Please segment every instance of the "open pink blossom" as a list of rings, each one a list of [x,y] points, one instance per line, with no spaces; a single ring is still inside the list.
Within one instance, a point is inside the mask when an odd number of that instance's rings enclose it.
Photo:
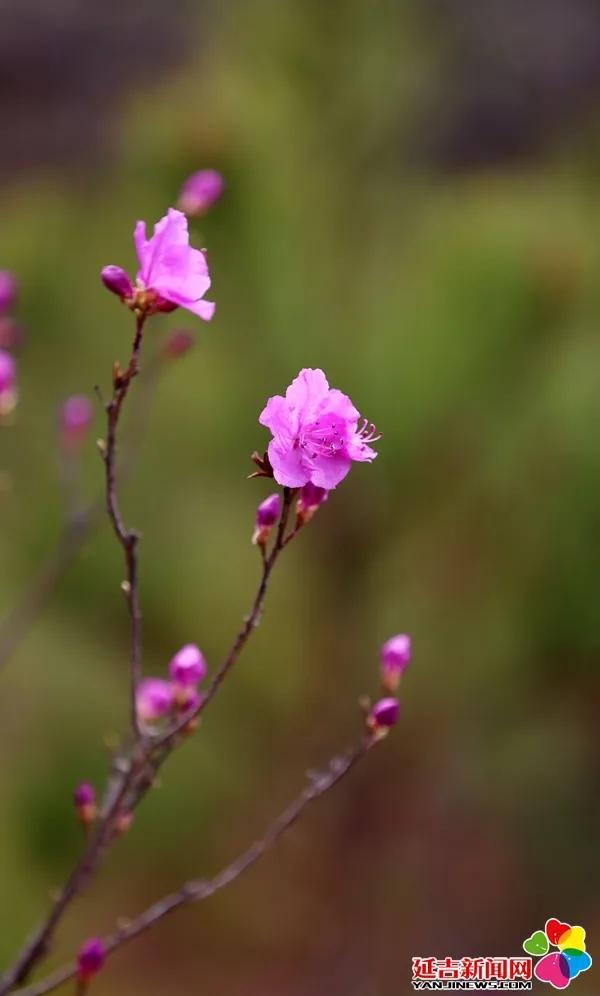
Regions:
[[[275,479],[280,485],[295,488],[309,483],[329,491],[335,488],[347,474],[353,461],[371,462],[377,455],[369,444],[379,439],[374,426],[363,420],[359,427],[359,413],[347,396],[337,389],[331,389],[323,371],[319,369],[303,369],[288,388],[284,397],[278,395],[270,398],[258,421],[270,429],[273,437],[268,447],[268,454]]]
[[[108,266],[103,268],[101,276],[106,286],[133,307],[143,307],[147,312],[170,311],[181,306],[205,320],[211,320],[216,305],[203,299],[211,284],[207,263],[204,253],[190,246],[187,219],[181,211],[170,208],[167,214],[155,225],[153,235],[147,239],[145,222],[138,220],[134,232],[134,239],[139,265],[136,288],[132,286],[126,273],[120,267]]]
[[[181,211],[170,208],[167,214],[155,225],[153,237],[146,239],[146,222],[138,221],[133,235],[140,267],[137,276],[138,284],[157,293],[159,297],[172,304],[183,307],[205,320],[211,320],[215,310],[215,304],[202,299],[211,284],[206,258],[202,252],[190,247],[187,219]]]

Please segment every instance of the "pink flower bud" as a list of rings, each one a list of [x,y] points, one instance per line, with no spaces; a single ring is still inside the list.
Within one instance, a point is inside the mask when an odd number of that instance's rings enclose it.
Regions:
[[[0,313],[5,314],[10,310],[16,302],[18,291],[18,287],[16,279],[10,271],[2,270],[0,273]]]
[[[385,690],[394,692],[398,686],[401,676],[408,666],[411,658],[411,640],[409,636],[404,634],[398,634],[387,641],[382,647],[380,652],[381,666],[381,681]]]
[[[400,704],[397,699],[389,697],[379,700],[372,708],[369,717],[370,725],[376,730],[380,728],[389,728],[395,725],[399,717]]]
[[[196,686],[207,675],[207,666],[203,655],[197,646],[193,644],[186,644],[172,658],[169,665],[169,673],[174,684],[184,688]]]
[[[89,783],[79,783],[73,793],[73,800],[78,819],[82,826],[86,829],[93,823],[96,818],[97,813],[96,794],[93,786]]]
[[[223,178],[216,170],[206,169],[194,173],[187,178],[182,187],[179,198],[178,205],[187,215],[199,216],[205,213],[222,195],[225,185]]]
[[[80,981],[88,981],[100,971],[104,964],[106,956],[106,948],[102,938],[89,938],[80,948],[77,957],[77,973]]]
[[[125,270],[118,266],[114,265],[107,265],[101,271],[101,279],[107,289],[118,296],[122,299],[126,299],[132,296],[134,291],[131,281]]]
[[[156,678],[149,677],[141,681],[136,691],[136,706],[139,719],[144,722],[151,722],[161,718],[168,714],[173,706],[173,690],[169,682]]]
[[[279,517],[281,508],[281,501],[279,493],[274,493],[259,504],[256,513],[256,527],[272,526],[276,523]]]
[[[328,499],[329,492],[324,488],[316,486],[311,482],[307,482],[302,489],[298,501],[298,505],[307,510],[311,509],[315,509]]]
[[[196,338],[191,332],[182,329],[173,331],[166,339],[163,344],[163,351],[165,355],[172,358],[176,358],[183,355],[195,344]]]
[[[325,489],[315,485],[310,481],[303,486],[296,504],[296,514],[298,526],[306,524],[310,521],[321,504],[328,499],[329,492]]]
[[[96,800],[96,795],[94,787],[89,783],[83,783],[78,784],[73,793],[73,800],[76,807],[95,804]]]
[[[281,506],[281,500],[279,494],[275,493],[264,500],[258,505],[256,513],[255,528],[252,538],[252,543],[260,547],[264,552],[273,526],[279,518]]]
[[[59,415],[59,427],[61,442],[68,448],[76,448],[83,442],[91,426],[93,415],[93,406],[90,400],[86,396],[76,395],[67,399],[62,406]]]

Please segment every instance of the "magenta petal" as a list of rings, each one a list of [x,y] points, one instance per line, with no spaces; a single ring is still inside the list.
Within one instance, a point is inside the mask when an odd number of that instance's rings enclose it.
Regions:
[[[308,406],[316,407],[328,397],[329,385],[323,371],[319,369],[303,368],[286,391],[286,401],[299,412],[305,412]]]
[[[302,464],[301,455],[298,450],[281,448],[274,439],[268,446],[268,455],[275,480],[282,486],[294,488],[301,487],[309,481],[310,473]]]
[[[216,309],[216,303],[204,300],[199,300],[191,303],[182,304],[187,310],[197,315],[205,321],[212,319]]]
[[[342,452],[334,456],[315,461],[310,473],[310,479],[313,484],[328,491],[333,490],[347,475],[351,467],[352,462],[350,456]]]

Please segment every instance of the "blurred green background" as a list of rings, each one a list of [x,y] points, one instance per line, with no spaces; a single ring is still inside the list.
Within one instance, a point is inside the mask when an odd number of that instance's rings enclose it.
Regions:
[[[395,631],[412,633],[415,657],[402,688],[403,718],[395,734],[246,876],[212,900],[182,912],[115,956],[93,986],[94,993],[393,996],[410,991],[411,955],[517,955],[523,939],[551,916],[586,926],[591,954],[600,932],[598,762],[600,541],[599,336],[600,15],[592,3],[398,2],[287,0],[165,7],[149,0],[132,8],[26,2],[2,6],[0,113],[3,129],[0,265],[19,274],[26,340],[19,353],[20,403],[11,424],[0,427],[0,600],[7,612],[55,547],[65,513],[56,457],[56,411],[66,395],[109,388],[112,361],[128,357],[132,317],[100,285],[98,270],[109,261],[134,269],[131,231],[137,218],[159,219],[191,171],[210,166],[224,173],[228,191],[208,216],[192,223],[193,242],[208,248],[217,315],[209,326],[181,312],[151,321],[146,351],[171,328],[191,328],[198,342],[186,357],[162,365],[134,475],[123,498],[125,518],[142,531],[141,568],[146,673],[160,675],[181,643],[197,641],[214,667],[250,605],[259,567],[250,539],[256,502],[270,492],[269,482],[247,480],[250,453],[269,439],[256,420],[268,395],[282,392],[301,366],[319,366],[384,433],[374,465],[357,465],[278,567],[262,625],[196,737],[175,756],[101,875],[65,921],[51,963],[60,963],[88,933],[103,933],[188,877],[213,873],[246,847],[302,785],[305,772],[355,737],[358,695],[376,690],[378,646]],[[101,784],[108,761],[104,741],[125,728],[128,639],[120,552],[103,522],[2,674],[0,963],[6,963],[44,911],[80,847],[69,794],[82,778]],[[99,492],[102,471],[93,440],[104,431],[99,407],[83,465],[86,494]],[[580,996],[595,992],[590,972],[575,983]]]

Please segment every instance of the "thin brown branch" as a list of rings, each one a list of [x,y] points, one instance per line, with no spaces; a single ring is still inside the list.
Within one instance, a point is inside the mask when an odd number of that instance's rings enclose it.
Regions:
[[[376,737],[365,735],[353,749],[344,755],[334,757],[323,773],[311,773],[308,784],[300,794],[270,825],[264,835],[237,858],[212,878],[188,881],[178,890],[157,901],[136,918],[118,929],[104,939],[107,955],[111,954],[119,948],[151,928],[162,919],[180,907],[206,899],[228,886],[260,859],[301,816],[309,805],[321,797],[343,779],[366,754],[377,741]],[[40,982],[26,988],[18,990],[15,996],[42,996],[57,989],[76,975],[77,967],[73,961]]]
[[[136,706],[136,691],[141,679],[141,612],[138,581],[138,564],[137,549],[140,536],[137,532],[126,527],[120,511],[117,489],[117,433],[121,411],[131,384],[139,369],[139,357],[142,343],[145,315],[138,315],[136,319],[136,331],[130,360],[127,368],[123,373],[116,365],[113,377],[114,391],[112,398],[106,405],[107,419],[107,436],[104,452],[104,459],[106,474],[106,508],[116,536],[123,549],[127,573],[127,579],[123,586],[128,604],[130,619],[130,716],[132,729],[135,739],[140,740],[142,735],[139,725]]]

